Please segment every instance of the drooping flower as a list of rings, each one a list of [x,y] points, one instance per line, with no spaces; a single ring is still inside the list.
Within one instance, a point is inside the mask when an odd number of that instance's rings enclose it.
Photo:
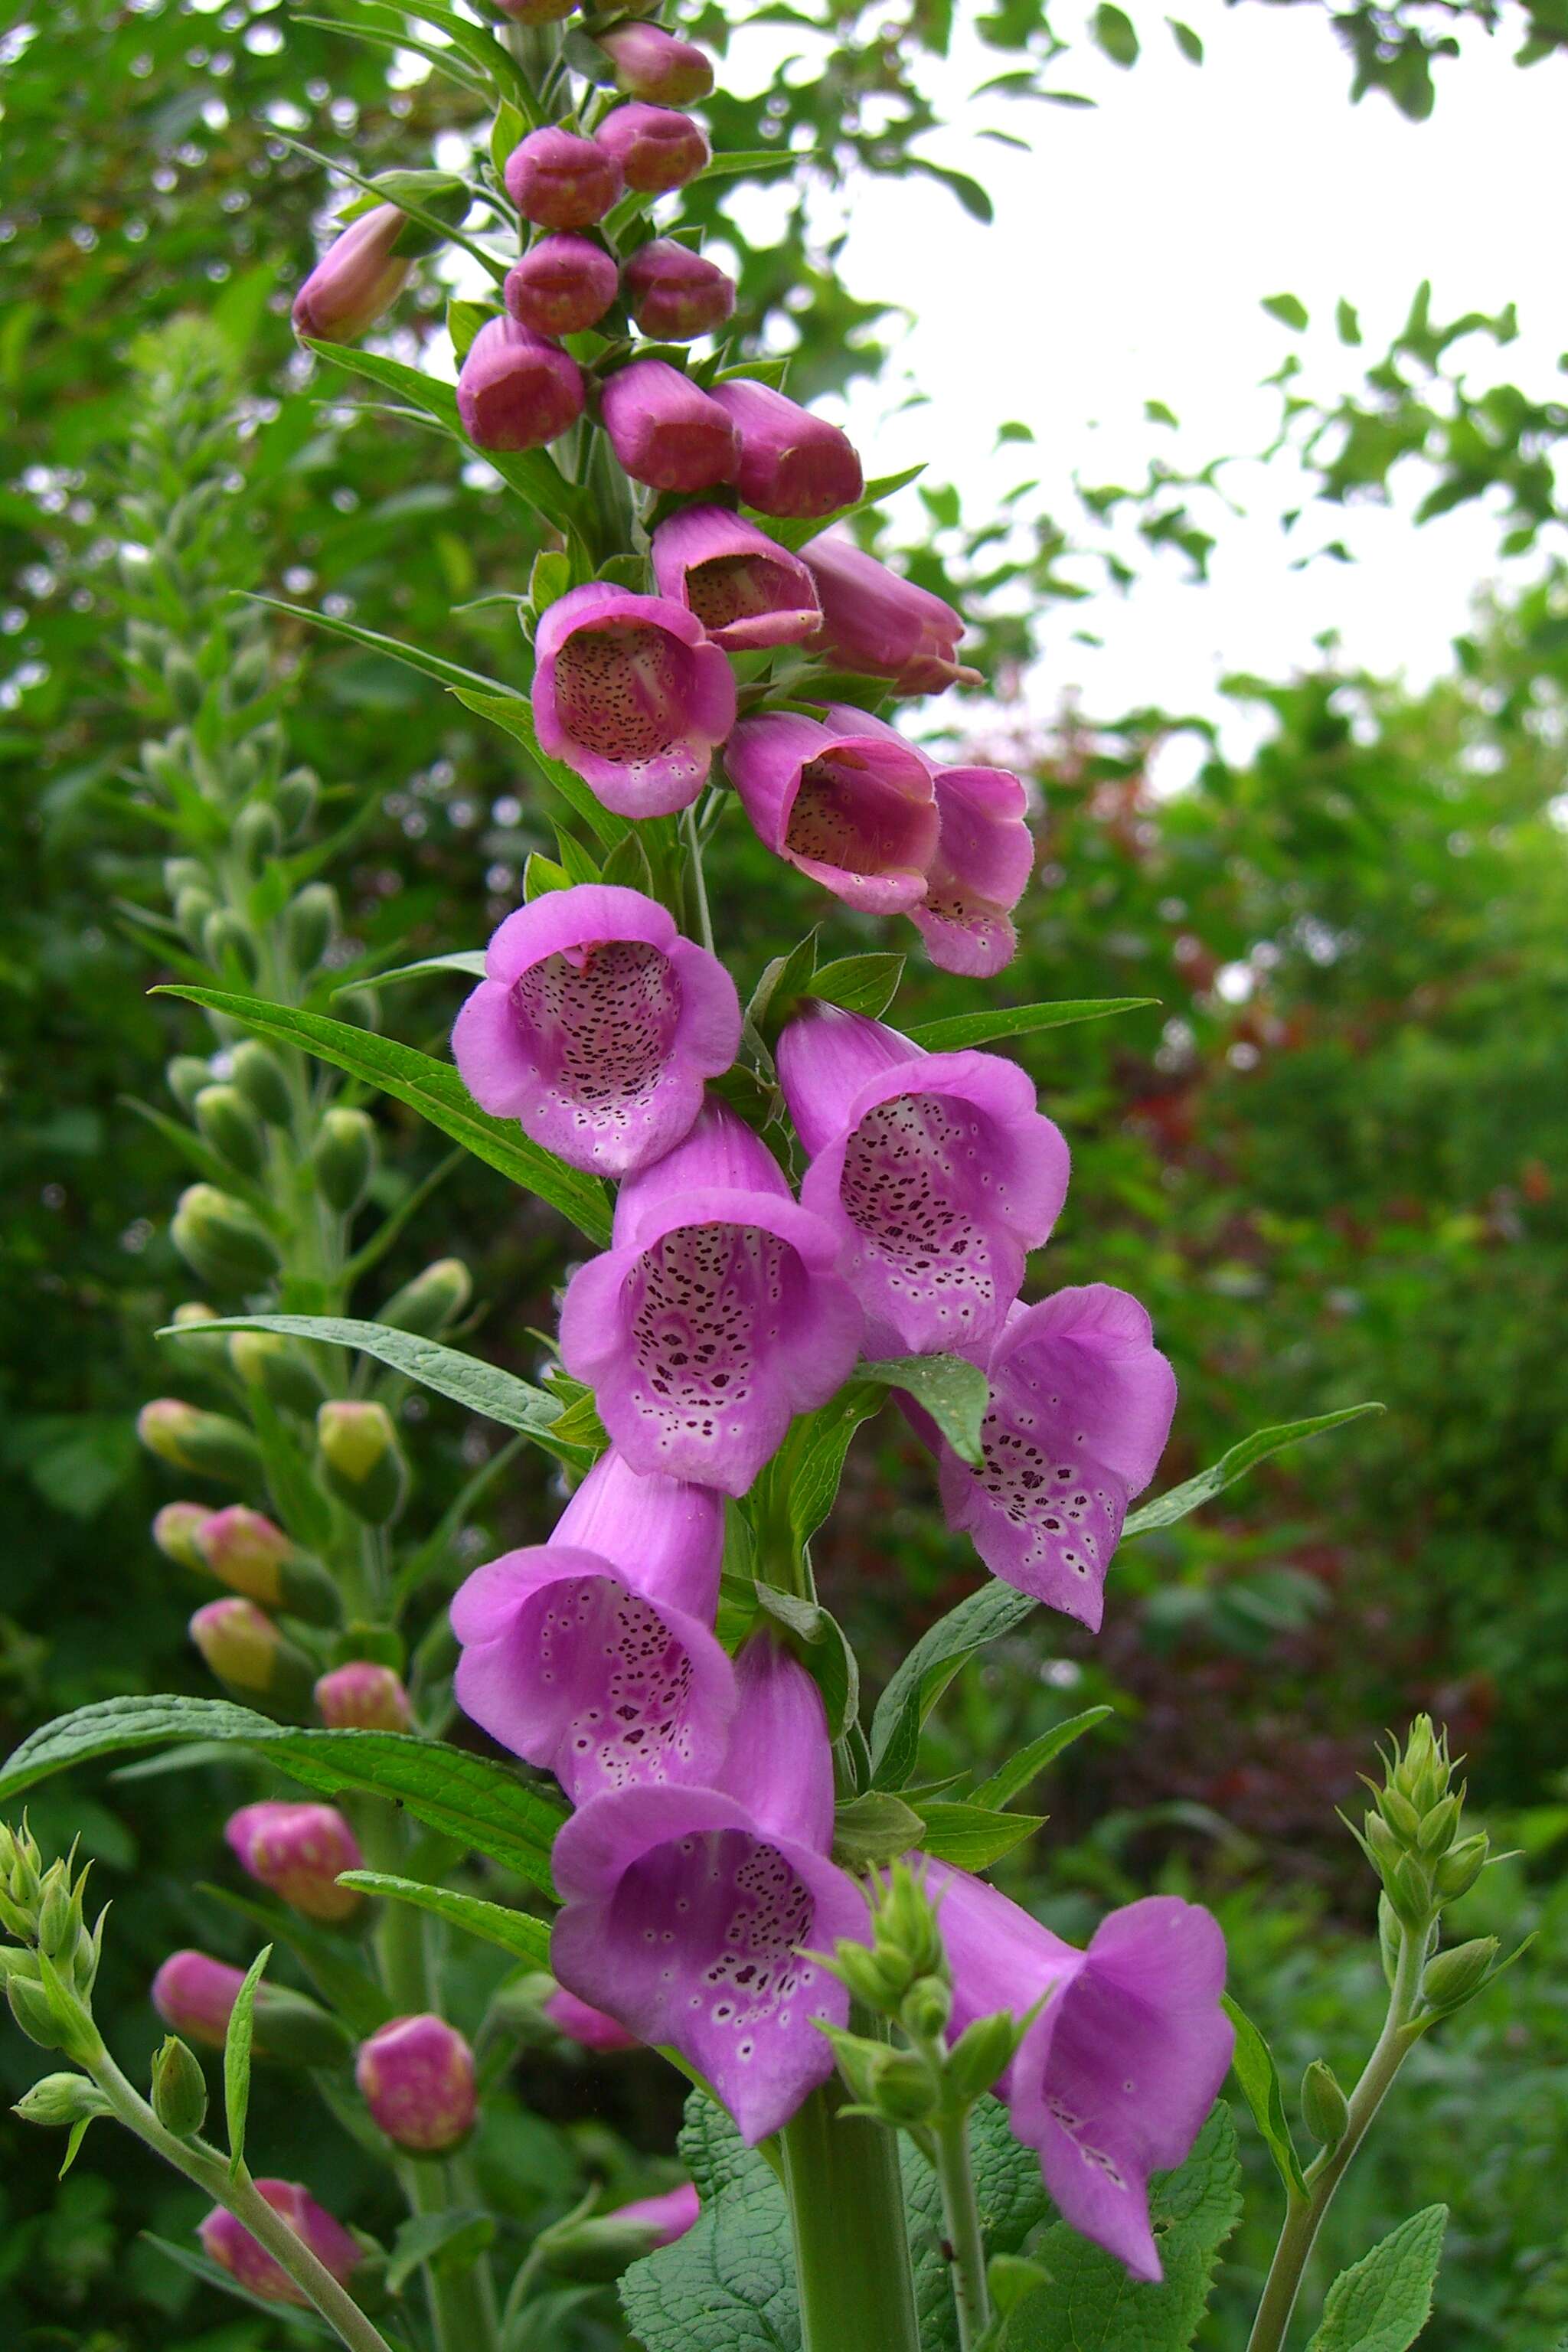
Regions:
[[[792,1415],[825,1402],[851,1370],[860,1336],[860,1310],[836,1270],[837,1239],[822,1220],[798,1206],[767,1146],[722,1102],[711,1097],[683,1143],[623,1184],[616,1209],[611,1248],[578,1270],[566,1292],[561,1320],[561,1347],[568,1370],[595,1388],[604,1424],[632,1466],[742,1495],[783,1438]]]
[[[412,1720],[408,1692],[395,1670],[369,1660],[351,1660],[321,1675],[314,1685],[314,1699],[324,1724],[329,1727],[407,1731]]]
[[[405,215],[394,205],[381,205],[353,222],[338,236],[300,288],[292,308],[292,323],[299,335],[326,341],[349,341],[366,331],[397,299],[409,277],[413,260],[395,254],[396,242],[407,225]]]
[[[673,239],[655,238],[637,249],[625,265],[621,278],[632,316],[643,333],[657,340],[683,341],[714,331],[732,315],[736,298],[735,280],[715,264]]]
[[[246,1871],[281,1900],[312,1919],[336,1923],[354,1914],[363,1899],[358,1891],[337,1885],[338,1874],[363,1867],[363,1854],[347,1819],[335,1808],[323,1804],[264,1800],[238,1810],[226,1823],[224,1838]]]
[[[707,1777],[723,1754],[735,1703],[733,1669],[711,1631],[722,1549],[722,1507],[713,1492],[662,1476],[638,1476],[614,1450],[594,1465],[546,1544],[508,1553],[474,1571],[450,1604],[452,1628],[462,1648],[454,1689],[463,1710],[502,1745],[554,1773],[575,1803],[607,1789]]]
[[[682,187],[709,166],[711,150],[704,131],[688,115],[671,109],[634,101],[616,108],[597,127],[593,136],[620,163],[626,188],[641,193],[660,194]]]
[[[700,2196],[694,2185],[688,2181],[669,2190],[632,2201],[613,2210],[605,2217],[606,2221],[649,2232],[650,2251],[675,2242],[695,2224],[700,2210]]]
[[[921,900],[938,845],[939,819],[931,775],[924,761],[909,746],[788,712],[765,712],[739,721],[726,746],[725,765],[754,828],[766,845],[853,908],[880,915],[909,911]]]
[[[507,274],[501,292],[509,314],[536,336],[557,337],[594,327],[615,300],[619,285],[616,264],[604,247],[574,232],[553,232],[535,241]]]
[[[602,2054],[622,2052],[637,2046],[637,2038],[608,2015],[579,1999],[563,1987],[558,1986],[541,2002],[541,2011],[561,2033],[582,2047]]]
[[[867,1938],[866,1901],[852,1879],[826,1858],[832,1831],[832,1757],[820,1695],[803,1668],[764,1636],[747,1644],[735,1664],[742,1697],[730,1751],[713,1786],[634,1788],[597,1798],[576,1812],[558,1837],[552,1860],[564,1904],[552,1933],[552,1961],[561,1980],[648,2043],[673,2046],[712,2084],[750,2146],[781,2126],[832,2069],[832,2052],[814,2021],[844,2023],[848,1998],[841,1984],[802,1952]]]
[[[536,632],[532,709],[542,747],[576,771],[607,808],[634,818],[669,814],[690,804],[707,779],[712,750],[731,732],[735,710],[735,683],[727,660],[685,608],[661,597],[641,596],[605,582],[574,588],[546,608]]]
[[[595,225],[617,202],[625,188],[621,168],[614,154],[593,140],[548,124],[528,133],[508,158],[503,173],[508,193],[524,218],[552,230],[576,230]]]
[[[660,1157],[687,1133],[701,1108],[705,1081],[730,1067],[739,1045],[742,1016],[733,981],[717,958],[680,935],[668,911],[639,892],[618,887],[585,884],[542,896],[504,919],[487,949],[487,977],[467,1000],[453,1028],[453,1054],[469,1092],[489,1113],[518,1118],[529,1136],[574,1166],[620,1178]]]
[[[816,582],[824,622],[816,647],[840,667],[892,680],[896,694],[934,694],[957,680],[980,684],[980,674],[959,665],[953,656],[964,626],[960,615],[942,599],[902,578],[858,547],[846,531],[833,529],[808,543],[801,553]]]
[[[585,391],[581,370],[568,352],[521,324],[513,316],[489,319],[479,329],[462,362],[457,383],[457,404],[465,432],[478,448],[513,452],[543,446],[565,432],[584,411]]]
[[[845,433],[755,379],[734,378],[715,384],[711,396],[730,415],[739,438],[739,462],[733,477],[746,503],[766,515],[812,520],[853,504],[863,495],[864,479],[859,458]]]
[[[1021,1286],[1027,1252],[1047,1240],[1066,1195],[1069,1161],[1066,1141],[1037,1108],[1034,1087],[1019,1066],[1004,1057],[976,1051],[928,1054],[882,1024],[828,1004],[810,1002],[785,1027],[775,1050],[779,1076],[794,1122],[812,1161],[802,1183],[802,1202],[838,1231],[845,1248],[840,1266],[867,1315],[867,1349],[873,1355],[954,1350],[982,1360],[988,1352]]]
[[[1170,1364],[1154,1346],[1149,1315],[1131,1295],[1100,1283],[1061,1291],[1009,1317],[985,1366],[992,1393],[983,1429],[984,1466],[973,1471],[943,1444],[940,1454],[943,1508],[951,1527],[969,1533],[983,1560],[1000,1579],[1098,1631],[1102,1618],[1104,1578],[1130,1502],[1151,1480],[1169,1433],[1177,1391]]]
[[[198,2235],[206,2256],[231,2275],[247,2291],[263,2300],[308,2307],[309,2299],[274,2258],[226,2209],[216,2206],[199,2227]],[[321,2263],[342,2284],[346,2284],[363,2254],[359,2242],[299,2184],[275,2179],[258,2179],[253,2183],[259,2195],[282,2219]]]
[[[949,1864],[932,1864],[925,1877],[953,1977],[952,2032],[1005,2008],[1019,2018],[1049,1993],[1001,2084],[1016,2136],[1039,2152],[1047,2188],[1068,2224],[1122,2261],[1134,2278],[1156,2282],[1163,2275],[1147,2208],[1149,2175],[1181,2164],[1191,2148],[1228,2069],[1235,2034],[1220,2003],[1226,1969],[1224,1937],[1210,1913],[1173,1896],[1145,1898],[1110,1915],[1084,1951],[1066,1943],[992,1887]]]
[[[729,509],[711,504],[679,509],[658,526],[653,534],[652,561],[659,594],[689,607],[714,642],[731,652],[805,641],[817,625],[817,604],[811,577],[799,558]]]
[[[714,80],[711,61],[702,49],[644,20],[623,21],[596,37],[613,64],[616,87],[630,97],[662,106],[679,108],[709,95]]]
[[[734,479],[740,454],[734,428],[720,402],[667,361],[645,357],[617,370],[603,385],[600,396],[601,419],[620,466],[634,479],[664,491],[689,493],[713,488]]]
[[[379,2027],[361,2043],[355,2061],[356,2084],[378,2128],[397,2146],[415,2153],[440,2153],[458,2147],[472,2131],[478,2112],[474,2056],[465,2038],[439,2016],[427,2012],[395,2018]]]

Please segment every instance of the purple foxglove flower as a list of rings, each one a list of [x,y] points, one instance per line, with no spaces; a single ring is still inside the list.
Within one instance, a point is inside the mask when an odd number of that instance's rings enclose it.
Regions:
[[[837,1979],[801,1953],[868,1936],[864,1897],[851,1878],[825,1857],[831,1829],[831,1754],[822,1702],[805,1670],[765,1643],[749,1644],[736,1666],[742,1695],[733,1747],[714,1787],[641,1787],[598,1797],[576,1812],[557,1839],[552,1860],[564,1903],[552,1936],[555,1972],[579,1997],[608,2011],[641,2041],[674,2046],[711,2082],[750,2146],[781,2126],[832,2069],[831,2051],[813,2021],[846,2021],[848,1995]]]
[[[1220,2003],[1226,1969],[1224,1937],[1210,1913],[1173,1896],[1144,1898],[1110,1915],[1084,1950],[1065,1943],[993,1887],[948,1864],[931,1864],[926,1878],[953,1978],[952,2032],[1004,2008],[1019,2017],[1050,1993],[1000,2084],[1016,2137],[1039,2151],[1046,2185],[1068,2224],[1115,2255],[1137,2279],[1158,2282],[1163,2273],[1147,2212],[1149,2176],[1185,2159],[1229,2067],[1235,2034]]]
[[[591,239],[571,232],[556,232],[537,240],[506,275],[502,291],[507,311],[534,336],[557,337],[594,327],[615,300],[618,288],[617,266],[607,251]]]
[[[1037,1108],[1035,1088],[1021,1067],[1005,1057],[980,1052],[926,1054],[889,1027],[835,1006],[813,1003],[788,1023],[775,1049],[779,1077],[797,1131],[812,1160],[802,1184],[802,1203],[836,1229],[844,1244],[841,1268],[867,1315],[867,1351],[875,1356],[954,1350],[984,1360],[1019,1291],[1028,1251],[1047,1241],[1066,1195],[1070,1159],[1060,1132]]]
[[[1177,1395],[1173,1372],[1153,1344],[1150,1317],[1129,1294],[1102,1284],[1066,1289],[1011,1315],[986,1364],[992,1396],[982,1431],[984,1466],[973,1471],[945,1445],[941,1448],[941,1492],[949,1526],[970,1534],[983,1560],[1002,1580],[1098,1632],[1103,1612],[1103,1584],[1131,1498],[1149,1484],[1167,1438]]]
[[[953,657],[964,626],[959,614],[942,599],[905,580],[858,547],[847,532],[834,529],[807,544],[801,553],[816,582],[823,614],[823,626],[816,646],[840,667],[892,680],[896,694],[930,695],[958,680],[978,685],[981,674],[960,666]]]
[[[292,323],[300,336],[342,342],[358,338],[389,309],[406,283],[412,266],[411,259],[398,257],[393,249],[407,221],[396,205],[381,205],[353,222],[336,238],[300,287],[293,304]]]
[[[184,2038],[212,2047],[224,2047],[229,2018],[244,1979],[244,1972],[197,1950],[186,1948],[169,1956],[155,1973],[151,1989],[152,2002],[163,2021]]]
[[[457,404],[465,432],[476,447],[510,452],[542,446],[563,434],[584,411],[585,394],[582,372],[567,352],[533,333],[510,316],[489,319],[479,331],[463,361],[457,383]]]
[[[681,508],[658,526],[653,535],[652,562],[660,595],[685,605],[698,618],[712,641],[731,652],[804,641],[816,626],[817,606],[811,577],[797,556],[771,540],[732,510],[714,504]]]
[[[416,2153],[433,2154],[455,2148],[472,2132],[478,2111],[473,2054],[464,2037],[436,2014],[428,2012],[392,2019],[360,2044],[355,2062],[355,2081],[378,2128],[397,2146]]]
[[[595,225],[618,201],[624,187],[621,167],[613,154],[595,142],[552,125],[531,131],[509,156],[503,173],[506,190],[524,219],[552,229],[574,230]]]
[[[633,1469],[685,1478],[739,1496],[782,1441],[793,1415],[825,1402],[852,1369],[862,1328],[859,1308],[836,1270],[838,1241],[823,1221],[797,1206],[767,1147],[721,1102],[711,1098],[684,1142],[620,1188],[610,1249],[579,1269],[566,1290],[560,1342],[568,1370],[595,1388],[603,1423]]]
[[[701,2207],[696,2187],[689,2182],[665,2192],[630,2202],[614,2210],[604,2218],[612,2221],[648,2231],[651,2238],[650,2252],[676,2242],[696,2223]]]
[[[687,247],[669,239],[655,238],[637,249],[624,267],[622,281],[629,310],[639,329],[651,339],[686,341],[714,331],[732,315],[736,298],[735,281],[723,270]]]
[[[201,2224],[197,2232],[205,2252],[249,2293],[265,2301],[308,2306],[308,2298],[276,2261],[226,2208],[216,2207]],[[338,2282],[346,2284],[363,2254],[359,2242],[299,2184],[274,2179],[258,2179],[253,2186]]]
[[[356,1890],[337,1885],[338,1874],[363,1867],[363,1854],[348,1822],[336,1808],[318,1803],[265,1801],[242,1808],[226,1822],[224,1838],[246,1871],[285,1903],[311,1918],[336,1923],[354,1914],[363,1899]]]
[[[594,1465],[546,1544],[506,1554],[474,1571],[453,1597],[450,1622],[462,1649],[454,1686],[463,1710],[503,1746],[555,1773],[574,1803],[627,1784],[709,1778],[723,1754],[736,1699],[733,1667],[711,1632],[722,1548],[722,1507],[711,1492],[661,1476],[639,1477],[613,1450]]]
[[[614,68],[616,86],[627,96],[662,106],[679,108],[707,96],[713,89],[713,65],[703,50],[644,20],[621,23],[597,37]]]
[[[412,1719],[408,1694],[399,1676],[390,1668],[367,1660],[353,1660],[329,1671],[314,1683],[314,1698],[323,1722],[328,1727],[408,1731]]]
[[[645,357],[617,370],[603,385],[600,396],[602,420],[619,464],[633,479],[658,489],[689,493],[710,488],[734,479],[740,449],[730,417],[715,398],[666,361]]]
[[[581,775],[605,807],[636,818],[670,814],[692,803],[708,777],[712,751],[731,731],[735,709],[734,677],[721,651],[709,643],[694,616],[668,599],[637,595],[605,582],[577,586],[546,608],[536,631],[532,710],[542,747]]]
[[[689,1131],[702,1105],[705,1081],[730,1067],[741,1039],[741,1013],[733,981],[713,955],[679,935],[668,911],[639,892],[620,887],[585,884],[542,895],[506,918],[487,949],[487,977],[467,1000],[453,1028],[453,1055],[468,1090],[485,1109],[499,1117],[516,1117],[530,1137],[574,1166],[620,1178],[659,1158]]]
[[[597,126],[594,137],[621,165],[626,188],[641,193],[660,194],[682,187],[707,167],[711,159],[710,142],[700,127],[683,112],[634,101],[618,107]]]
[[[921,900],[938,845],[939,820],[931,774],[921,756],[895,739],[867,736],[794,713],[766,712],[739,721],[726,746],[725,765],[753,826],[764,845],[851,907],[873,914],[906,913]]]
[[[541,2004],[542,2012],[564,2037],[595,2053],[606,2054],[637,2047],[637,2037],[627,2032],[614,2018],[581,2000],[563,1987],[557,1987]]]
[[[855,503],[863,494],[864,479],[859,458],[845,433],[759,381],[737,378],[715,384],[712,395],[731,417],[739,439],[739,465],[733,477],[746,503],[767,516],[813,520]]]

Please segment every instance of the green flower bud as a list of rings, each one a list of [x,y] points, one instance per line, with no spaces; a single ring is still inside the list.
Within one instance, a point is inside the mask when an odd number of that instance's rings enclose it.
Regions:
[[[5,1979],[5,1996],[15,2020],[27,2038],[45,2050],[65,2050],[72,2037],[69,2019],[62,2013],[58,2000],[43,1981],[11,1973]]]
[[[77,1924],[72,1917],[72,1889],[68,1872],[63,1860],[55,1862],[41,1883],[37,1930],[37,1946],[45,1957],[55,1961],[74,1948]]]
[[[915,1873],[900,1861],[891,1865],[882,1895],[874,1910],[874,1948],[879,1958],[891,1972],[904,1970],[900,1991],[920,1976],[948,1978],[949,1970],[933,1910]]]
[[[151,2102],[159,2122],[178,2138],[190,2138],[199,2132],[205,2120],[208,2103],[207,2086],[201,2065],[190,2049],[175,2036],[169,2035],[154,2057],[152,2071]]]
[[[180,1196],[171,1231],[176,1248],[202,1280],[245,1290],[258,1287],[273,1279],[279,1264],[279,1252],[269,1231],[244,1202],[207,1183],[191,1186]]]
[[[207,1062],[194,1055],[181,1055],[174,1057],[166,1066],[165,1077],[171,1092],[176,1101],[187,1114],[193,1113],[196,1096],[212,1083],[212,1072]]]
[[[373,1032],[378,1031],[380,1024],[380,1010],[379,1000],[374,991],[367,986],[342,990],[336,1000],[339,1015],[345,1022]]]
[[[1489,1842],[1485,1833],[1477,1833],[1454,1844],[1436,1864],[1434,1875],[1437,1895],[1444,1903],[1458,1900],[1474,1885],[1487,1862]]]
[[[834,1958],[834,1969],[856,2000],[878,2013],[896,2011],[903,1987],[864,1946],[846,1941],[839,1944]]]
[[[1397,1838],[1379,1813],[1367,1814],[1364,1824],[1366,1842],[1372,1853],[1375,1865],[1385,1876],[1396,1868],[1404,1851]]]
[[[172,1318],[180,1334],[178,1344],[181,1366],[193,1366],[217,1374],[226,1368],[226,1352],[222,1336],[205,1331],[203,1327],[216,1321],[214,1308],[203,1302],[187,1300],[175,1307]]]
[[[276,1712],[298,1717],[306,1712],[313,1684],[313,1667],[305,1654],[285,1639],[270,1618],[250,1600],[231,1594],[203,1605],[190,1619],[189,1633],[209,1669],[226,1690],[245,1699],[265,1698]]]
[[[333,1401],[322,1405],[317,1415],[317,1429],[326,1484],[344,1507],[372,1525],[384,1525],[396,1517],[407,1495],[407,1473],[390,1416],[384,1405],[369,1401]]]
[[[300,766],[281,777],[275,790],[274,803],[287,835],[291,838],[299,834],[313,814],[319,796],[319,782],[313,772]]]
[[[872,2068],[869,2104],[884,2120],[896,2125],[918,2125],[931,2121],[940,2104],[939,2087],[927,2063],[915,2051],[884,2051],[879,2063]]]
[[[210,1515],[208,1507],[195,1502],[176,1501],[162,1507],[151,1527],[153,1541],[163,1554],[183,1567],[204,1573],[206,1566],[195,1539],[195,1532]]]
[[[238,651],[229,667],[226,681],[232,704],[238,705],[255,698],[266,687],[268,681],[270,666],[268,650],[265,643],[258,641]]]
[[[926,2042],[932,2042],[944,2032],[951,2015],[952,1997],[951,1985],[942,1978],[929,1976],[917,1979],[904,1996],[900,2010],[900,2021],[912,2038]]]
[[[966,2104],[991,2087],[1015,2055],[1020,2036],[1016,2019],[1005,2011],[973,2021],[949,2051],[946,2072],[952,2090]]]
[[[205,690],[199,672],[187,654],[178,646],[170,646],[165,655],[163,665],[164,682],[176,712],[184,719],[194,719],[201,712]]]
[[[1349,2126],[1349,2113],[1347,2098],[1331,2070],[1322,2059],[1316,2059],[1305,2069],[1300,2088],[1300,2110],[1307,2130],[1315,2141],[1331,2149],[1338,2146]]]
[[[236,1046],[230,1058],[232,1082],[260,1118],[269,1125],[286,1128],[291,1122],[292,1106],[283,1067],[275,1054],[258,1040],[247,1039]]]
[[[255,936],[242,918],[231,908],[218,907],[206,916],[201,927],[201,945],[209,961],[219,967],[228,963],[237,967],[248,982],[254,982],[259,973],[259,954]]]
[[[1422,1856],[1429,1859],[1445,1853],[1452,1843],[1460,1821],[1461,1807],[1459,1799],[1452,1793],[1440,1801],[1420,1823],[1417,1848]]]
[[[1408,1848],[1415,1846],[1419,1836],[1421,1818],[1414,1805],[1396,1788],[1389,1787],[1376,1793],[1384,1820],[1402,1846]]]
[[[1423,1713],[1413,1720],[1402,1749],[1397,1751],[1390,1775],[1391,1783],[1413,1804],[1418,1815],[1424,1815],[1434,1807],[1447,1790],[1450,1770],[1446,1737],[1436,1734],[1430,1717]]]
[[[259,1118],[236,1086],[229,1082],[206,1085],[196,1097],[193,1108],[197,1129],[213,1150],[246,1177],[258,1177],[267,1165],[267,1137]]]
[[[313,971],[339,929],[338,897],[329,885],[319,881],[307,884],[285,908],[283,917],[284,934],[290,956],[300,973]]]
[[[1470,1941],[1438,1954],[1426,1964],[1422,1981],[1422,1996],[1433,2009],[1447,2013],[1461,2006],[1481,1990],[1491,1972],[1500,1948],[1498,1937],[1489,1937]]]
[[[228,1416],[201,1411],[180,1400],[164,1398],[150,1402],[138,1414],[137,1430],[142,1444],[174,1467],[217,1479],[244,1483],[258,1475],[261,1462],[255,1439],[247,1428]]]
[[[259,1990],[255,2016],[256,2045],[259,2054],[281,2063],[307,2067],[330,2066],[342,2063],[350,2046],[350,2035],[335,2017],[308,1997],[287,1988],[263,1985]]]
[[[1395,1981],[1404,1933],[1388,1895],[1386,1892],[1380,1894],[1377,1916],[1381,1963],[1385,1979],[1392,1990]]]
[[[45,2127],[68,2127],[111,2112],[108,2100],[90,2079],[79,2074],[61,2072],[46,2076],[32,2086],[12,2109],[24,2122]]]
[[[248,875],[258,876],[280,853],[283,846],[283,828],[276,810],[267,802],[254,801],[237,814],[232,831],[233,844]]]
[[[233,1369],[247,1385],[260,1388],[274,1403],[305,1417],[313,1417],[327,1393],[326,1385],[308,1352],[275,1332],[236,1332],[228,1338],[228,1357]]]
[[[162,870],[164,888],[172,904],[182,890],[188,887],[206,887],[208,883],[208,869],[202,860],[190,856],[174,856],[164,860]]]
[[[436,1262],[394,1294],[378,1311],[377,1321],[424,1337],[436,1337],[457,1318],[469,1300],[472,1287],[470,1276],[461,1262],[452,1257]]]
[[[217,909],[217,901],[209,889],[201,886],[192,885],[181,889],[174,902],[174,917],[180,929],[191,946],[202,947],[205,924]]]
[[[1389,1897],[1398,1916],[1407,1928],[1420,1930],[1429,1923],[1435,1906],[1432,1882],[1426,1870],[1410,1854],[1402,1856],[1385,1882]]]
[[[329,1205],[341,1215],[350,1215],[363,1202],[374,1172],[377,1156],[375,1129],[370,1118],[362,1110],[335,1107],[324,1113],[312,1157],[318,1184]]]

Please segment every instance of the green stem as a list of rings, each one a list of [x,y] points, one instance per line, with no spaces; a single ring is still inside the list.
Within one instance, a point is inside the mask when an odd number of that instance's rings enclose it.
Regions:
[[[688,869],[700,944],[711,954],[714,950],[714,937],[705,880],[701,844],[698,834],[694,809],[689,807],[682,814],[681,824],[688,852]]]
[[[1394,1979],[1383,2030],[1348,2103],[1348,2123],[1344,2136],[1332,2149],[1324,2149],[1306,2170],[1307,2197],[1292,2192],[1247,2352],[1281,2352],[1308,2263],[1328,2207],[1415,2038],[1410,2024],[1418,2006],[1426,1937],[1402,1926]]]
[[[970,2159],[967,2118],[962,2116],[940,2123],[932,2131],[936,2170],[942,2197],[947,2242],[951,2249],[952,2281],[957,2321],[959,2352],[972,2352],[989,2325],[991,2315],[984,2249]]]
[[[832,2082],[811,2095],[781,2136],[797,2273],[804,2352],[921,2352],[896,2134],[870,2117],[843,2115],[844,2093]]]

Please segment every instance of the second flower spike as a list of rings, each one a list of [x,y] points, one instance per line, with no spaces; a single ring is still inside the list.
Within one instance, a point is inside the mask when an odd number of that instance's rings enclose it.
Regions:
[[[712,751],[731,733],[736,705],[735,684],[727,660],[689,611],[663,598],[639,595],[603,581],[573,589],[545,609],[536,634],[532,709],[542,748],[576,771],[607,808],[634,819],[670,814],[692,803],[707,778]]]

